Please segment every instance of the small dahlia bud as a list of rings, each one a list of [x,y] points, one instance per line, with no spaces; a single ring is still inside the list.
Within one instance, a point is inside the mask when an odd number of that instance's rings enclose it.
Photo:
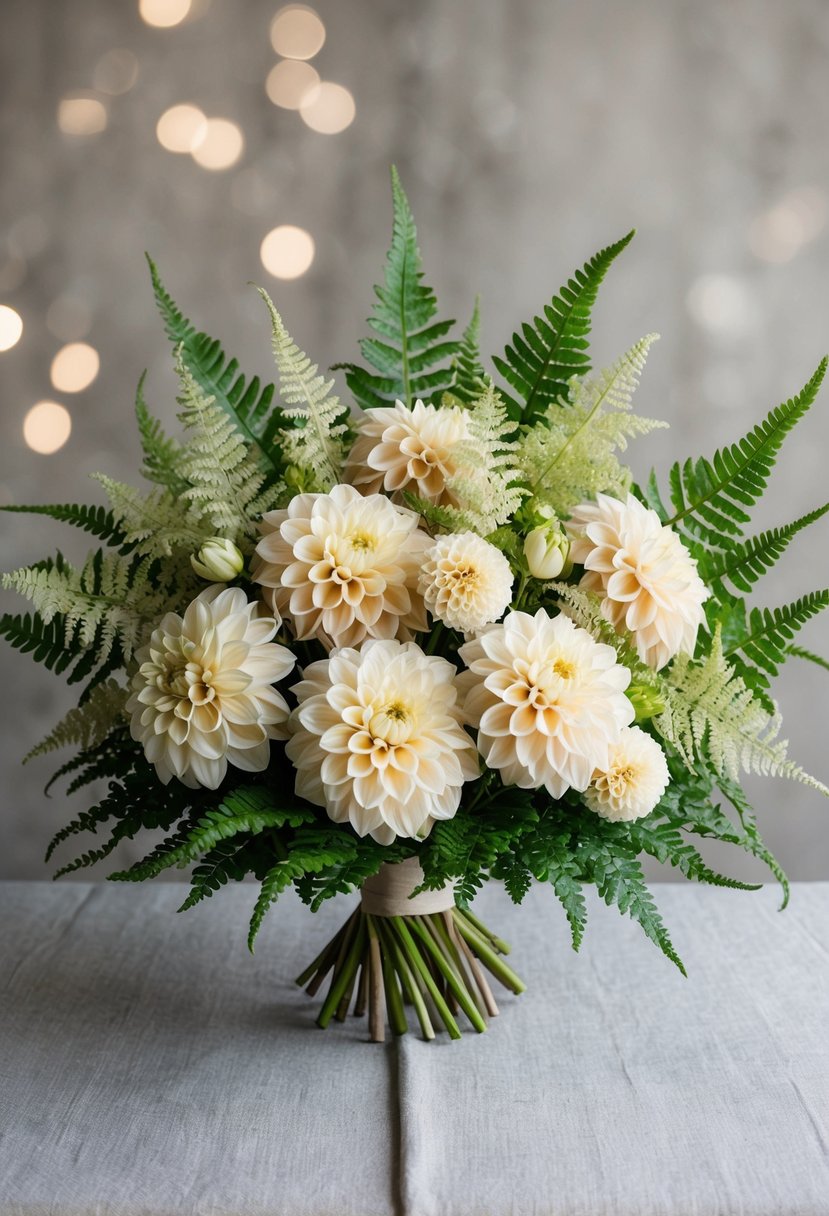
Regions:
[[[548,580],[567,575],[572,567],[569,557],[570,543],[557,520],[553,520],[548,523],[534,528],[527,536],[524,543],[524,554],[531,574],[534,578]]]
[[[227,582],[236,578],[241,572],[244,566],[244,558],[237,546],[227,538],[212,537],[203,544],[196,555],[192,555],[190,560],[194,571],[200,577],[210,582]]]
[[[643,683],[632,683],[628,689],[626,695],[634,707],[636,723],[646,721],[662,713],[665,708],[664,702],[655,688]]]

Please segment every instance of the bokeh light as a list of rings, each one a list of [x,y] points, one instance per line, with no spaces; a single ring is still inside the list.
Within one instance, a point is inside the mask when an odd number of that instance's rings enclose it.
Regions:
[[[347,88],[336,83],[325,81],[320,84],[317,89],[307,95],[300,105],[301,117],[310,128],[317,132],[325,134],[336,134],[346,129],[354,120],[356,109],[353,96]]]
[[[23,325],[22,319],[15,309],[6,305],[0,305],[0,352],[8,351],[16,345],[22,335]]]
[[[180,154],[189,153],[204,139],[207,129],[207,120],[202,110],[191,104],[183,103],[172,106],[161,115],[156,126],[156,134],[159,141],[166,150]]]
[[[686,302],[690,315],[697,324],[712,335],[728,340],[743,338],[754,330],[758,320],[756,303],[752,294],[744,282],[735,276],[722,273],[712,273],[699,276],[692,284],[687,295]]]
[[[50,371],[50,376],[53,387],[58,391],[72,393],[83,391],[91,385],[97,376],[100,365],[99,355],[95,348],[84,342],[73,342],[61,348],[53,359]]]
[[[309,63],[299,60],[285,59],[276,64],[271,70],[266,81],[266,93],[273,104],[289,110],[298,110],[304,102],[311,100],[312,95],[319,86],[320,80],[319,74]]]
[[[213,171],[220,171],[228,169],[238,162],[244,150],[244,136],[240,127],[230,120],[219,118],[207,119],[203,132],[196,139],[191,149],[193,159],[203,168]]]
[[[99,99],[88,96],[71,96],[63,98],[59,103],[57,114],[58,126],[63,133],[75,136],[85,136],[97,134],[105,130],[107,123],[107,110]]]
[[[814,187],[803,187],[790,192],[777,204],[754,219],[749,228],[748,239],[751,250],[759,259],[774,264],[781,264],[789,261],[797,255],[803,247],[816,238],[825,227],[827,218],[827,197],[823,191]]]
[[[315,253],[315,243],[310,233],[299,227],[291,225],[281,225],[270,231],[262,241],[260,249],[260,258],[265,269],[276,278],[287,280],[295,279],[306,273],[313,261]]]
[[[59,450],[67,441],[71,433],[71,417],[68,410],[62,405],[49,401],[42,401],[33,406],[26,415],[23,425],[24,439],[29,448],[41,454],[50,454]]]
[[[148,25],[159,28],[171,28],[181,23],[189,14],[191,7],[191,0],[139,0],[139,12],[141,17]]]
[[[276,53],[288,59],[307,60],[316,55],[324,44],[326,35],[324,23],[316,12],[307,5],[293,4],[281,8],[274,17],[270,29],[271,43]]]
[[[139,66],[137,58],[131,51],[121,48],[115,48],[105,52],[98,61],[93,71],[93,86],[97,91],[112,95],[118,95],[128,92],[135,84],[138,78]]]

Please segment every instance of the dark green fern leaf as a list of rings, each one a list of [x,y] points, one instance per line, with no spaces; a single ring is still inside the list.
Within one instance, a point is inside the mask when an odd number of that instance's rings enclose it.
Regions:
[[[472,316],[469,323],[464,331],[455,356],[451,363],[452,379],[450,391],[454,397],[467,404],[477,401],[486,387],[488,379],[480,359],[480,300],[476,298]]]
[[[118,525],[111,511],[100,505],[69,504],[27,505],[16,504],[0,506],[0,510],[13,513],[36,514],[45,516],[81,529],[106,542],[109,546],[120,548],[125,546],[125,537]]]
[[[182,912],[188,910],[202,900],[211,896],[229,881],[241,881],[250,869],[250,862],[248,858],[249,841],[239,846],[238,837],[220,842],[204,856],[203,861],[194,868],[191,877],[191,889],[188,895],[177,911]]]
[[[531,323],[525,323],[506,348],[504,358],[494,357],[494,365],[516,394],[513,398],[502,390],[501,395],[516,421],[532,424],[553,404],[566,396],[571,376],[587,374],[591,367],[587,352],[592,310],[599,287],[613,261],[635,235],[632,231],[623,238],[599,252],[563,286],[544,309],[544,317],[536,316]]]
[[[309,873],[320,872],[352,860],[356,852],[355,843],[341,831],[320,828],[299,832],[291,843],[286,857],[280,859],[267,873],[262,881],[260,892],[255,904],[249,927],[248,948],[253,954],[255,941],[265,916],[280,894],[290,885],[300,880]]]
[[[714,551],[699,545],[698,563],[700,575],[719,601],[728,601],[735,597],[734,587],[737,594],[750,592],[756,583],[781,557],[794,537],[801,531],[824,516],[829,509],[829,503],[781,527],[771,529],[742,542],[734,544],[725,551]]]
[[[773,609],[754,608],[747,614],[742,600],[721,606],[717,618],[722,627],[724,655],[752,690],[760,696],[767,708],[775,711],[767,693],[771,678],[775,677],[788,656],[791,641],[806,622],[829,605],[829,590],[823,590],[806,595],[790,604]]]
[[[678,828],[671,822],[651,822],[652,816],[630,824],[628,829],[631,841],[637,849],[648,854],[663,864],[667,863],[678,869],[685,877],[702,883],[735,889],[748,890],[758,890],[762,884],[749,884],[719,873],[708,866],[696,848],[685,839]]]
[[[799,646],[792,645],[788,647],[786,653],[794,657],[797,657],[821,667],[829,672],[829,660],[826,659],[808,650]]]
[[[750,520],[749,510],[763,494],[783,441],[814,401],[826,371],[827,361],[824,357],[813,376],[799,394],[772,410],[766,419],[735,444],[715,452],[711,459],[701,458],[674,465],[669,473],[670,497],[674,513],[666,522],[688,532],[693,539],[705,545],[727,550],[741,536]],[[648,496],[658,502],[658,492],[651,489]]]
[[[227,358],[219,341],[199,332],[181,312],[163,285],[154,262],[147,255],[156,301],[168,335],[176,349],[181,349],[184,362],[201,389],[226,411],[259,454],[270,475],[275,477],[281,466],[277,443],[278,433],[284,426],[279,410],[273,404],[275,388],[272,384],[262,387],[257,376],[248,381],[239,370],[238,360]]]
[[[166,435],[158,419],[152,415],[146,403],[143,392],[146,372],[142,372],[136,391],[135,409],[144,458],[141,470],[143,476],[151,482],[166,487],[176,498],[188,488],[188,482],[178,474],[178,462],[182,451],[181,446],[176,440]]]
[[[399,398],[409,407],[418,398],[424,399],[437,396],[450,387],[453,377],[451,362],[458,354],[459,342],[443,340],[454,324],[454,320],[434,321],[437,305],[434,291],[423,283],[422,262],[412,213],[396,169],[392,168],[393,222],[392,242],[386,260],[384,285],[375,287],[376,302],[367,323],[380,337],[363,339],[360,344],[362,355],[376,372],[372,373],[356,365],[348,363],[334,365],[344,368],[348,385],[357,402],[364,408],[390,406]]]

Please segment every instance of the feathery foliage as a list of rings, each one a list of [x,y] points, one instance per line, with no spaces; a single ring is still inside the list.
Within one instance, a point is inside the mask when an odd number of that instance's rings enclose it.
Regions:
[[[460,354],[458,341],[444,339],[454,324],[453,320],[435,321],[437,306],[434,291],[423,283],[422,262],[412,213],[396,169],[392,168],[393,228],[391,245],[387,255],[384,284],[374,288],[376,299],[368,324],[379,336],[360,341],[361,354],[376,372],[371,373],[355,364],[347,363],[334,365],[344,368],[347,383],[358,404],[364,408],[383,407],[401,399],[409,408],[417,398],[438,400],[443,391],[452,387],[454,374],[451,362]]]
[[[140,378],[136,393],[135,410],[143,454],[142,474],[146,480],[164,487],[176,498],[188,487],[178,470],[182,449],[178,441],[166,435],[160,423],[151,413],[144,398],[143,387],[147,372],[143,372]]]
[[[617,459],[616,452],[626,450],[628,438],[643,435],[666,424],[631,414],[632,399],[644,367],[648,351],[658,335],[650,334],[639,341],[610,367],[595,375],[571,378],[568,388],[568,404],[558,401],[548,406],[541,419],[543,424],[524,429],[519,446],[517,459],[525,479],[534,494],[549,502],[560,516],[566,516],[575,505],[603,491],[623,499],[631,483],[631,473]]]
[[[330,393],[334,382],[318,374],[318,368],[293,341],[267,292],[260,288],[259,292],[266,304],[271,318],[273,355],[279,375],[284,417],[295,425],[283,435],[283,449],[286,462],[298,466],[306,476],[310,485],[327,492],[338,482],[345,457],[344,438],[348,431],[338,397]]]
[[[544,317],[536,316],[531,323],[523,323],[521,334],[515,333],[502,358],[493,357],[495,367],[515,392],[515,397],[503,394],[511,415],[517,421],[532,425],[563,397],[573,376],[585,376],[590,369],[590,361],[587,353],[592,311],[600,285],[613,261],[629,243],[634,235],[633,230],[623,238],[599,252],[561,288],[544,309]]]
[[[203,541],[214,532],[210,521],[202,517],[199,512],[185,505],[188,490],[182,490],[180,499],[165,488],[143,494],[140,490],[110,478],[103,474],[95,474],[94,478],[104,489],[110,502],[113,515],[131,551],[150,558],[170,557],[175,550],[185,550],[189,553],[197,549]]]
[[[44,740],[33,748],[24,759],[25,763],[37,756],[68,746],[74,746],[85,752],[97,747],[117,725],[122,724],[128,690],[120,685],[117,680],[110,678],[97,685],[83,704],[70,709]]]

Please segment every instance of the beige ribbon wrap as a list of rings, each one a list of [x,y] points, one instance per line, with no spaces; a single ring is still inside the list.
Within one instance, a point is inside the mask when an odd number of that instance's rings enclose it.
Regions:
[[[423,891],[411,899],[412,893],[423,881],[424,875],[418,859],[414,857],[399,863],[383,864],[377,874],[365,880],[362,889],[362,909],[366,914],[382,917],[414,915],[426,915],[451,910],[454,906],[454,886],[450,883],[440,889]]]

